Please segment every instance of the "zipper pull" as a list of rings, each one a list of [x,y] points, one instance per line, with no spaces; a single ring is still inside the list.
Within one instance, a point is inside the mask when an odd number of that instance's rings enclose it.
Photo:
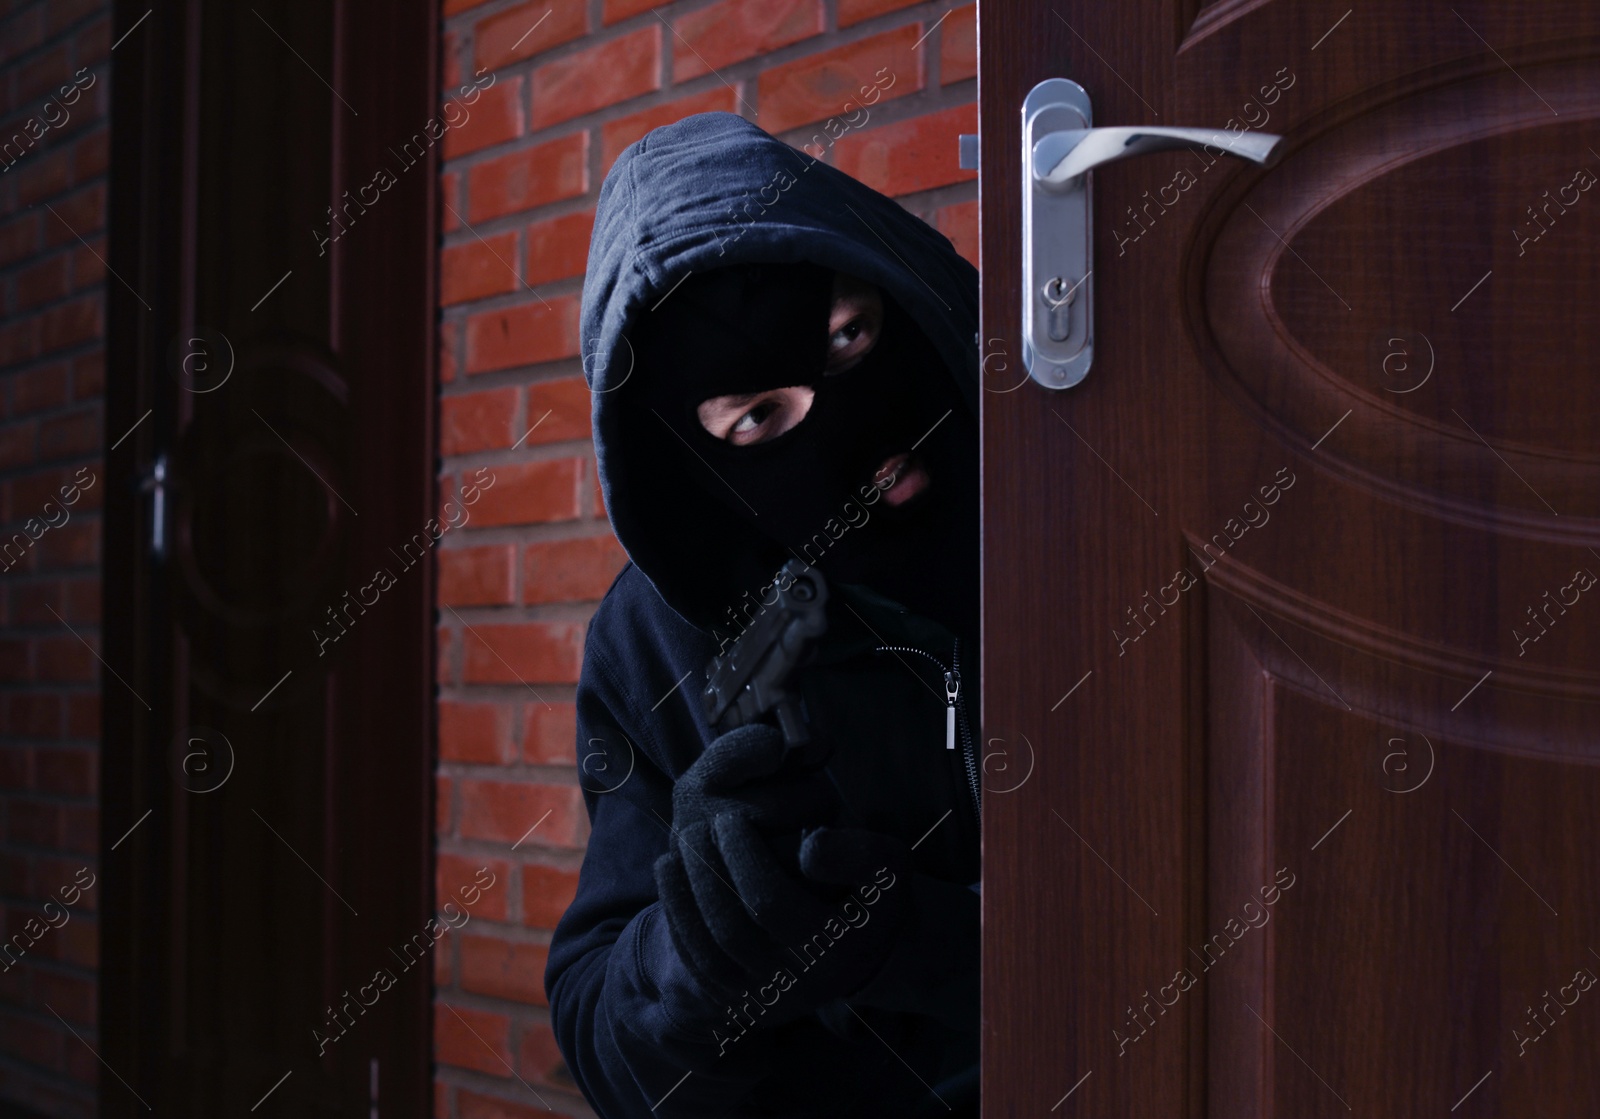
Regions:
[[[944,677],[946,692],[947,709],[946,730],[946,750],[954,750],[956,745],[956,703],[959,695],[960,683],[960,676],[955,670],[945,671]]]

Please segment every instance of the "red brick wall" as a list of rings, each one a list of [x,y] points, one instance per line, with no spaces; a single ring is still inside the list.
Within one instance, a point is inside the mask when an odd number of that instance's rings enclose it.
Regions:
[[[976,176],[957,167],[957,133],[976,132],[975,4],[894,0],[689,0],[652,7],[650,0],[444,0],[446,92],[494,77],[444,142],[441,278],[441,489],[492,480],[440,557],[439,897],[487,866],[499,883],[438,960],[436,1008],[436,1116],[467,1119],[589,1114],[562,1065],[549,1029],[541,978],[552,928],[574,890],[588,825],[576,780],[573,701],[586,621],[624,560],[600,505],[578,346],[579,293],[598,189],[617,152],[650,128],[702,110],[733,110],[896,198],[944,232],[976,263]],[[859,110],[844,103],[862,85],[876,82],[885,91],[868,116],[830,143],[825,119]]]
[[[0,955],[0,1099],[53,1116],[93,1116],[98,1066],[97,991],[99,662],[95,659],[100,625],[100,509],[106,486],[102,468],[104,281],[110,6],[106,0],[0,0],[0,907],[11,956]]]

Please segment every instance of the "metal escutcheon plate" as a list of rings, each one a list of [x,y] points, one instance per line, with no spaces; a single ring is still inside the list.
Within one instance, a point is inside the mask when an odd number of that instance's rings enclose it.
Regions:
[[[1036,84],[1022,106],[1022,330],[1024,363],[1034,381],[1050,389],[1064,389],[1079,384],[1089,372],[1093,354],[1093,284],[1085,281],[1093,265],[1090,174],[1066,189],[1050,189],[1036,183],[1032,172],[1034,143],[1049,132],[1093,127],[1089,94],[1077,82],[1056,78]]]

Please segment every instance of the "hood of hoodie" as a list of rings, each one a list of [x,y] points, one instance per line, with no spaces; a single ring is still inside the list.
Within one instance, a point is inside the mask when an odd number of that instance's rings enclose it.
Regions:
[[[582,293],[580,332],[585,376],[592,393],[592,417],[600,486],[611,525],[631,560],[679,615],[707,634],[728,634],[743,605],[759,597],[787,556],[700,491],[681,482],[662,462],[672,434],[628,432],[622,394],[637,371],[628,333],[637,316],[660,304],[688,274],[746,262],[810,262],[873,282],[898,303],[933,343],[975,419],[978,413],[978,274],[944,236],[881,193],[780,141],[734,113],[697,114],[648,133],[623,151],[602,183]]]

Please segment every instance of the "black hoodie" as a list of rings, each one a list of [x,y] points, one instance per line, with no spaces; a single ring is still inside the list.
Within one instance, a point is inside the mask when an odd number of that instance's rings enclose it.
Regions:
[[[737,263],[808,261],[873,282],[904,309],[940,352],[976,419],[978,275],[943,236],[887,198],[728,113],[706,113],[655,130],[623,151],[602,186],[582,296],[581,333],[601,486],[611,524],[630,559],[590,622],[577,696],[578,762],[591,829],[576,896],[554,931],[545,978],[556,1040],[581,1090],[602,1116],[976,1116],[978,917],[978,757],[965,693],[956,701],[959,748],[947,749],[945,669],[954,667],[975,691],[978,657],[939,625],[864,591],[849,588],[860,620],[831,635],[831,652],[806,675],[806,698],[817,734],[874,746],[845,752],[829,765],[857,823],[913,842],[916,874],[898,887],[913,899],[911,926],[882,972],[849,1002],[789,1024],[763,1028],[761,1002],[721,1006],[700,989],[677,955],[659,907],[652,864],[669,847],[672,785],[715,737],[698,703],[706,665],[758,608],[775,570],[750,529],[635,441],[626,440],[620,391],[636,372],[627,333],[636,316],[659,304],[687,274]],[[860,510],[827,534],[868,531],[869,510]]]

